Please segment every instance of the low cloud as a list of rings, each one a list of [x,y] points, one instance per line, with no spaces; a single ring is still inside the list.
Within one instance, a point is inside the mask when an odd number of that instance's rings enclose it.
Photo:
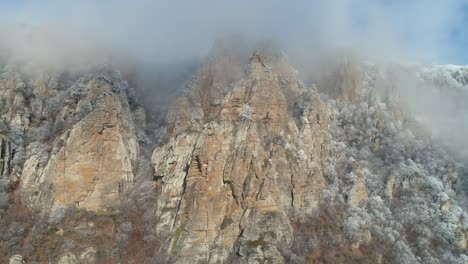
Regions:
[[[39,59],[46,57],[62,57],[85,54],[123,54],[145,60],[168,61],[204,56],[209,50],[214,39],[227,34],[238,34],[253,42],[266,39],[276,42],[285,50],[313,53],[323,48],[351,48],[378,58],[460,63],[460,57],[466,57],[459,48],[467,31],[463,25],[463,11],[466,7],[463,0],[434,1],[414,0],[410,1],[372,0],[288,1],[270,0],[246,1],[217,1],[213,0],[193,1],[180,1],[144,0],[128,1],[120,0],[44,1],[24,0],[17,3],[0,5],[0,10],[6,16],[0,20],[7,28],[12,25],[27,25],[39,33],[32,37],[22,35],[16,30],[3,30],[0,43],[25,56],[37,55]]]
[[[227,36],[241,36],[243,45],[253,47],[257,43],[265,40],[273,43],[288,54],[298,68],[306,68],[324,53],[337,50],[350,50],[363,58],[378,62],[404,61],[424,64],[437,63],[465,64],[468,60],[468,54],[465,50],[468,43],[468,6],[465,0],[430,1],[426,0],[360,0],[294,1],[264,0],[217,1],[213,0],[189,1],[136,0],[132,1],[116,0],[83,0],[79,1],[37,0],[24,0],[0,5],[0,55],[17,62],[29,65],[46,65],[52,67],[83,66],[94,63],[133,60],[151,77],[144,80],[149,87],[162,78],[165,83],[163,88],[179,81],[178,72],[187,73],[194,63],[208,54],[215,40]],[[451,96],[440,96],[432,90],[422,91],[420,87],[415,88],[413,81],[400,82],[399,87],[407,98],[413,112],[427,119],[428,127],[439,137],[451,138],[450,145],[458,145],[468,149],[468,143],[465,139],[468,134],[466,107],[453,116]],[[147,67],[157,69],[158,74],[154,74]],[[172,72],[168,75],[164,70]]]

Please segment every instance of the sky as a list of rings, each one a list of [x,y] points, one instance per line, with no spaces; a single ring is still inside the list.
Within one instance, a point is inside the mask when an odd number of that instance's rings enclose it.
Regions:
[[[321,47],[354,48],[374,56],[395,60],[406,59],[431,63],[468,64],[468,52],[466,48],[468,43],[468,0],[329,0],[325,1],[313,0],[282,1],[276,0],[243,0],[233,1],[211,0],[189,1],[173,0],[169,1],[155,0],[83,0],[79,1],[61,0],[0,0],[0,24],[19,24],[43,26],[50,28],[57,27],[62,36],[51,38],[61,44],[49,43],[52,50],[59,50],[76,43],[68,43],[79,37],[83,44],[97,48],[108,48],[114,52],[123,52],[144,58],[157,58],[170,60],[178,57],[201,56],[209,50],[214,39],[224,34],[239,33],[249,39],[270,39],[281,44],[286,49],[293,49],[310,52]]]

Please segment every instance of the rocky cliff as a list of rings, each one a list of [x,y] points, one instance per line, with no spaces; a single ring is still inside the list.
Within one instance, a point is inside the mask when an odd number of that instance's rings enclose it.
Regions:
[[[138,104],[138,87],[110,66],[94,66],[86,70],[56,72],[28,71],[7,63],[0,78],[1,185],[0,206],[2,224],[0,238],[0,261],[8,263],[468,263],[468,216],[466,212],[463,156],[450,151],[432,135],[425,125],[412,115],[411,107],[398,88],[402,83],[391,74],[407,69],[362,63],[354,59],[333,60],[314,76],[312,83],[304,83],[284,54],[262,49],[255,50],[248,59],[237,51],[222,48],[206,59],[184,90],[179,91],[163,114],[166,121],[153,125],[145,116],[151,106]],[[430,79],[429,69],[410,69],[420,86],[441,87],[440,80],[450,80],[456,92],[466,96],[463,71]]]

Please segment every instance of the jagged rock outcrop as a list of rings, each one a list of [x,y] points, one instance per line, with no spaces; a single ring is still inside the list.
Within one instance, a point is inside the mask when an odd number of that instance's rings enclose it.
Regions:
[[[214,263],[220,263],[241,256],[253,262],[264,261],[266,256],[275,263],[285,262],[279,251],[282,244],[290,244],[292,237],[290,217],[305,215],[318,206],[320,191],[325,185],[324,177],[327,172],[327,163],[330,156],[329,139],[327,131],[328,114],[325,106],[314,92],[304,96],[313,103],[307,105],[301,101],[302,88],[293,69],[285,63],[285,58],[279,55],[265,55],[255,52],[250,60],[246,79],[237,81],[231,91],[227,92],[220,106],[220,111],[203,112],[214,119],[209,121],[199,118],[201,110],[189,110],[197,107],[200,90],[195,86],[195,96],[179,99],[178,109],[186,109],[185,113],[175,117],[170,113],[167,119],[172,124],[190,124],[185,120],[192,120],[196,124],[180,126],[177,134],[170,125],[167,131],[170,141],[156,148],[152,157],[155,174],[161,182],[162,190],[158,200],[158,227],[161,233],[172,236],[170,251],[177,255],[176,262],[183,263],[193,260]],[[288,101],[292,105],[304,104],[296,117],[288,109]],[[214,100],[208,104],[217,104]],[[287,102],[286,96],[291,97]]]
[[[0,177],[3,178],[8,178],[12,171],[12,163],[11,165],[13,153],[12,152],[12,143],[8,137],[2,137],[0,145],[1,150],[0,155],[0,172],[1,170]]]
[[[122,91],[116,89],[116,85],[110,80],[98,76],[90,79],[78,80],[72,92],[76,92],[74,102],[68,105],[58,114],[56,123],[66,119],[73,115],[79,114],[77,122],[64,130],[54,141],[49,160],[43,168],[39,169],[38,157],[32,155],[26,160],[21,177],[20,195],[34,207],[45,206],[44,201],[50,201],[64,207],[75,206],[90,210],[102,210],[118,207],[121,196],[126,192],[127,185],[133,181],[133,168],[138,155],[138,145],[136,140],[135,129],[126,98],[121,95]]]
[[[352,184],[347,195],[347,199],[349,200],[349,204],[354,207],[360,206],[359,205],[359,204],[366,201],[368,197],[366,179],[363,175],[359,166],[358,162],[354,161],[353,160],[350,176]]]

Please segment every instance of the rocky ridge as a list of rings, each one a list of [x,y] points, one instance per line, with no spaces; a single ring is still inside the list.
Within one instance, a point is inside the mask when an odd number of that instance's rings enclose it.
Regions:
[[[233,51],[216,52],[203,64],[187,87],[167,110],[165,121],[153,138],[148,129],[144,108],[138,104],[134,89],[115,71],[100,66],[83,73],[33,74],[6,68],[0,80],[1,110],[1,140],[2,219],[7,223],[1,242],[0,259],[14,263],[116,263],[413,263],[467,263],[468,217],[464,200],[463,165],[431,140],[430,136],[411,115],[396,86],[391,70],[346,59],[327,66],[312,84],[304,84],[284,54],[258,49],[246,61]],[[457,75],[454,79],[464,87],[463,78]],[[422,82],[436,82],[423,77]],[[26,221],[33,216],[36,222]]]

